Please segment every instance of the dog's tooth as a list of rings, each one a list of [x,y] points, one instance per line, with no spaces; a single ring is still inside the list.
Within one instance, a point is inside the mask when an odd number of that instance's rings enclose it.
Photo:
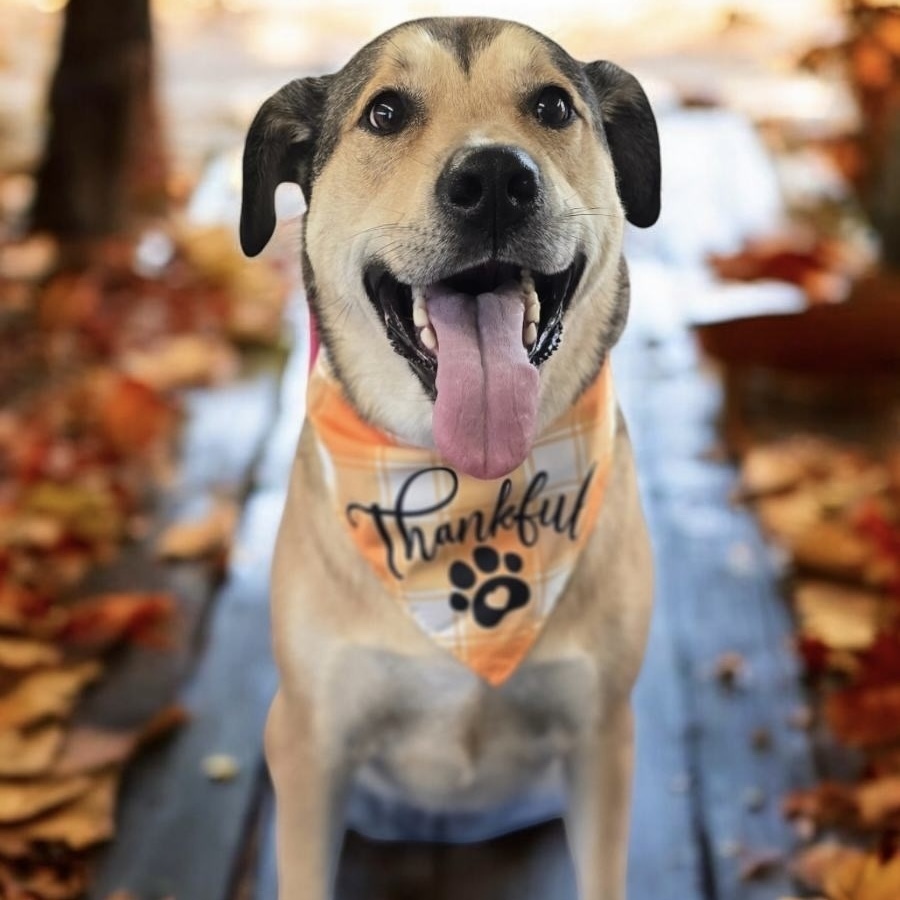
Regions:
[[[529,303],[526,307],[525,314],[525,323],[538,323],[540,319],[540,305],[537,301],[533,303]]]
[[[426,303],[425,290],[423,286],[417,285],[412,287],[412,296],[414,309],[419,308],[426,309]]]
[[[529,269],[521,269],[521,283],[525,292],[526,296],[531,293],[534,293],[535,287],[533,277]]]
[[[430,325],[430,319],[426,307],[423,305],[413,305],[413,320],[415,325],[420,328],[423,328]]]
[[[432,326],[428,325],[422,329],[419,335],[422,344],[429,350],[435,350],[437,346],[437,336]]]
[[[524,344],[529,347],[535,343],[537,338],[537,327],[534,322],[530,322],[524,327],[523,338]]]

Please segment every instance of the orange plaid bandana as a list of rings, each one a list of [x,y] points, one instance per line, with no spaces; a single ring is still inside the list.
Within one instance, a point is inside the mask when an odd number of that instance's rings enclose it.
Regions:
[[[505,478],[483,481],[456,472],[431,450],[406,446],[360,419],[321,357],[310,375],[307,413],[314,429],[326,479],[339,515],[356,547],[387,589],[430,637],[494,686],[506,681],[529,652],[562,593],[598,516],[611,465],[616,423],[614,392],[608,363],[577,403],[539,436],[524,463]]]

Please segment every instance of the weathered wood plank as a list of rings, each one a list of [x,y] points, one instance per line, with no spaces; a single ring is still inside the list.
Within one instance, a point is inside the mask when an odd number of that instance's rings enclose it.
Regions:
[[[127,889],[142,897],[172,896],[203,900],[221,900],[229,895],[246,840],[248,820],[259,799],[261,769],[261,739],[265,716],[275,686],[269,644],[267,593],[268,563],[263,547],[270,546],[281,505],[280,495],[255,496],[247,505],[230,577],[217,598],[197,667],[181,698],[194,715],[190,724],[166,744],[146,754],[130,771],[119,815],[121,838],[106,851],[91,897],[104,898],[115,889]],[[233,757],[239,766],[239,776],[227,783],[212,783],[201,770],[204,756],[221,752]]]
[[[732,507],[728,499],[735,479],[732,467],[706,458],[715,441],[714,421],[720,403],[716,383],[701,374],[692,353],[670,355],[649,379],[633,417],[643,446],[644,472],[656,521],[660,594],[668,606],[677,653],[684,676],[688,715],[694,728],[689,757],[697,807],[696,824],[714,894],[718,900],[767,900],[792,891],[790,881],[781,869],[760,880],[742,881],[739,869],[757,851],[788,850],[793,835],[780,814],[780,797],[786,790],[811,781],[814,769],[808,736],[787,726],[792,712],[804,702],[796,662],[787,648],[792,631],[789,614],[779,594],[778,573],[749,513]],[[744,661],[745,673],[730,690],[714,677],[717,659],[725,652],[737,652]]]
[[[207,612],[215,593],[218,574],[213,566],[205,561],[168,565],[156,560],[153,549],[157,534],[168,520],[200,509],[212,493],[226,492],[238,499],[246,493],[250,474],[271,417],[278,375],[271,372],[214,390],[188,392],[184,398],[186,416],[179,454],[183,462],[172,490],[158,501],[159,525],[143,543],[127,546],[112,564],[91,574],[81,587],[80,593],[112,591],[170,591],[178,600],[178,617],[171,645],[163,650],[145,647],[131,647],[114,657],[109,674],[86,698],[78,711],[77,720],[113,727],[128,727],[140,722],[173,701],[201,646]]]
[[[98,859],[98,878],[90,896],[103,899],[111,890],[127,887],[144,897],[175,890],[178,896],[221,898],[227,894],[229,866],[240,855],[245,821],[259,787],[261,717],[271,688],[267,602],[268,551],[281,503],[260,495],[245,511],[227,583],[219,594],[214,568],[205,563],[162,564],[152,558],[152,536],[144,546],[127,548],[115,564],[92,577],[86,589],[165,589],[179,598],[179,620],[173,645],[165,650],[132,648],[115,658],[108,678],[86,699],[77,718],[119,728],[133,724],[178,698],[195,715],[192,723],[166,744],[143,755],[128,772],[119,806],[119,837]],[[178,482],[160,504],[162,521],[203,503],[211,493],[225,492],[239,499],[244,497],[275,407],[277,372],[271,370],[218,390],[192,392],[186,396],[187,411]],[[241,776],[231,785],[212,785],[201,772],[202,757],[212,752],[228,752],[241,762]],[[224,872],[220,884],[210,879],[206,895],[195,885],[197,871]]]
[[[653,489],[646,473],[659,439],[655,427],[643,413],[647,376],[647,359],[640,341],[628,334],[614,355],[614,368],[619,400],[628,423],[637,467],[642,501],[654,550],[655,590],[654,611],[646,654],[634,697],[636,728],[636,755],[628,886],[630,900],[651,900],[655,898],[705,898],[704,861],[698,837],[690,753],[692,729],[682,663],[675,649],[672,618],[673,612],[666,579],[660,577],[663,522],[653,501]]]

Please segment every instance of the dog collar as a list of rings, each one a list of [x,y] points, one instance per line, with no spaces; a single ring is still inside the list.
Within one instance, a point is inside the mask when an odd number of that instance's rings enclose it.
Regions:
[[[456,472],[430,449],[407,446],[362,420],[343,394],[325,359],[320,357],[310,375],[307,407],[327,482],[338,514],[356,548],[384,586],[429,637],[488,682],[497,686],[510,677],[531,649],[559,599],[597,519],[611,467],[616,426],[616,406],[609,362],[572,408],[540,434],[525,462],[504,478],[484,481]]]

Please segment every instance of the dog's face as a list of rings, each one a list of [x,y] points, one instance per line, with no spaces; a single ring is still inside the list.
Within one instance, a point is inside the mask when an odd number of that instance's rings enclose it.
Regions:
[[[306,196],[304,263],[310,301],[331,360],[352,402],[366,419],[409,442],[437,448],[458,469],[480,477],[498,477],[522,462],[537,431],[572,403],[597,372],[621,330],[627,310],[627,278],[620,254],[625,219],[644,227],[658,218],[660,185],[659,150],[655,122],[643,91],[631,76],[608,62],[578,63],[553,42],[523,25],[488,19],[427,19],[399,26],[367,45],[336,75],[292,81],[263,105],[249,131],[245,152],[241,241],[248,254],[259,253],[274,231],[274,189],[280,181],[297,181]]]

